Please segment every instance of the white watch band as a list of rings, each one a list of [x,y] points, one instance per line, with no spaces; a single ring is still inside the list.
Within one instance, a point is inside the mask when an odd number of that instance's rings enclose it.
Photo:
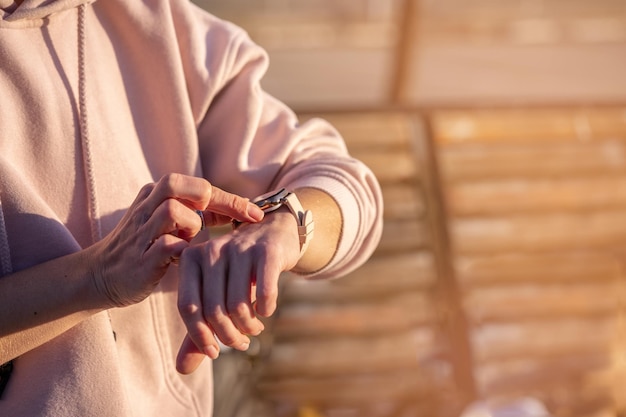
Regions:
[[[314,225],[312,212],[308,210],[304,210],[299,200],[295,194],[284,189],[277,191],[273,191],[262,195],[253,200],[253,203],[260,207],[266,213],[276,210],[283,205],[287,206],[290,211],[294,216],[297,222],[300,246],[300,256],[302,256],[308,247],[314,235]],[[232,222],[233,228],[237,228],[241,223],[233,218]]]
[[[300,245],[300,255],[304,254],[308,246],[314,235],[314,224],[312,212],[308,210],[305,211],[296,195],[291,191],[283,200],[283,204],[287,206],[296,219],[298,224],[298,230]]]

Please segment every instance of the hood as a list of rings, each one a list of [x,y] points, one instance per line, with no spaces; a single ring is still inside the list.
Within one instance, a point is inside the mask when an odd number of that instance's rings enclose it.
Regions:
[[[14,0],[0,0],[0,25],[5,24],[11,24],[21,26],[20,23],[26,26],[36,25],[37,23],[42,21],[54,14],[65,10],[75,8],[81,4],[94,2],[96,0],[24,0],[22,4],[18,6]]]
[[[78,91],[76,92],[77,116],[78,121],[77,132],[80,139],[83,166],[86,182],[92,237],[94,242],[100,240],[102,236],[101,232],[92,162],[91,147],[89,138],[87,94],[86,89],[87,77],[85,69],[86,65],[86,36],[85,32],[86,18],[86,6],[96,0],[25,0],[19,5],[13,0],[0,0],[0,28],[15,29],[26,28],[35,28],[45,26],[57,13],[75,11],[77,14],[76,23],[77,41]]]

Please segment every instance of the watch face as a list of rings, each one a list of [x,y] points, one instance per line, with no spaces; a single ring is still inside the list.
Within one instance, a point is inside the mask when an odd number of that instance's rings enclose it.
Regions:
[[[256,198],[253,203],[260,207],[265,213],[273,211],[277,209],[282,205],[284,200],[290,193],[283,188],[278,191],[273,191],[262,195]]]

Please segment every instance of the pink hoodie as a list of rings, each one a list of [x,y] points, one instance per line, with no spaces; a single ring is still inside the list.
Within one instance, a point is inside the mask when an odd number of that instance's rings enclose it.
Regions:
[[[263,92],[258,84],[269,62],[263,50],[252,43],[241,29],[211,16],[186,0],[25,0],[19,8],[10,0],[0,0],[0,276],[79,250],[110,232],[143,185],[171,172],[202,176],[224,189],[250,198],[275,188],[317,187],[331,193],[342,209],[344,227],[339,249],[330,265],[310,278],[336,277],[355,269],[371,255],[381,235],[382,199],[376,179],[365,166],[348,155],[343,141],[334,129],[320,119],[301,124],[283,104]],[[154,294],[138,305],[99,314],[49,342],[15,359],[13,373],[0,402],[0,416],[210,416],[212,407],[212,371],[209,359],[191,376],[178,375],[173,361],[185,331],[176,308],[176,269],[172,267]],[[89,128],[80,135],[80,125]]]

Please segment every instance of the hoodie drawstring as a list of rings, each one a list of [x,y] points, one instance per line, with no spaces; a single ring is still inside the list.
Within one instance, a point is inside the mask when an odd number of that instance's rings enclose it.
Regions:
[[[86,61],[85,57],[86,45],[85,22],[85,14],[86,6],[84,3],[78,6],[78,58],[79,104],[79,116],[80,134],[83,164],[88,198],[88,205],[92,240],[94,243],[98,241],[102,238],[102,234],[95,184],[95,178],[93,168],[89,132],[87,104],[86,81]]]
[[[98,202],[96,193],[95,178],[93,168],[90,141],[88,119],[86,84],[86,61],[85,57],[86,45],[85,22],[85,14],[86,6],[84,3],[78,6],[78,78],[79,84],[79,114],[80,134],[83,164],[88,198],[88,203],[89,215],[92,239],[94,243],[102,239],[102,231],[99,216]],[[111,329],[114,339],[117,340],[117,336],[115,331]],[[112,328],[112,320],[110,312],[107,312]]]

